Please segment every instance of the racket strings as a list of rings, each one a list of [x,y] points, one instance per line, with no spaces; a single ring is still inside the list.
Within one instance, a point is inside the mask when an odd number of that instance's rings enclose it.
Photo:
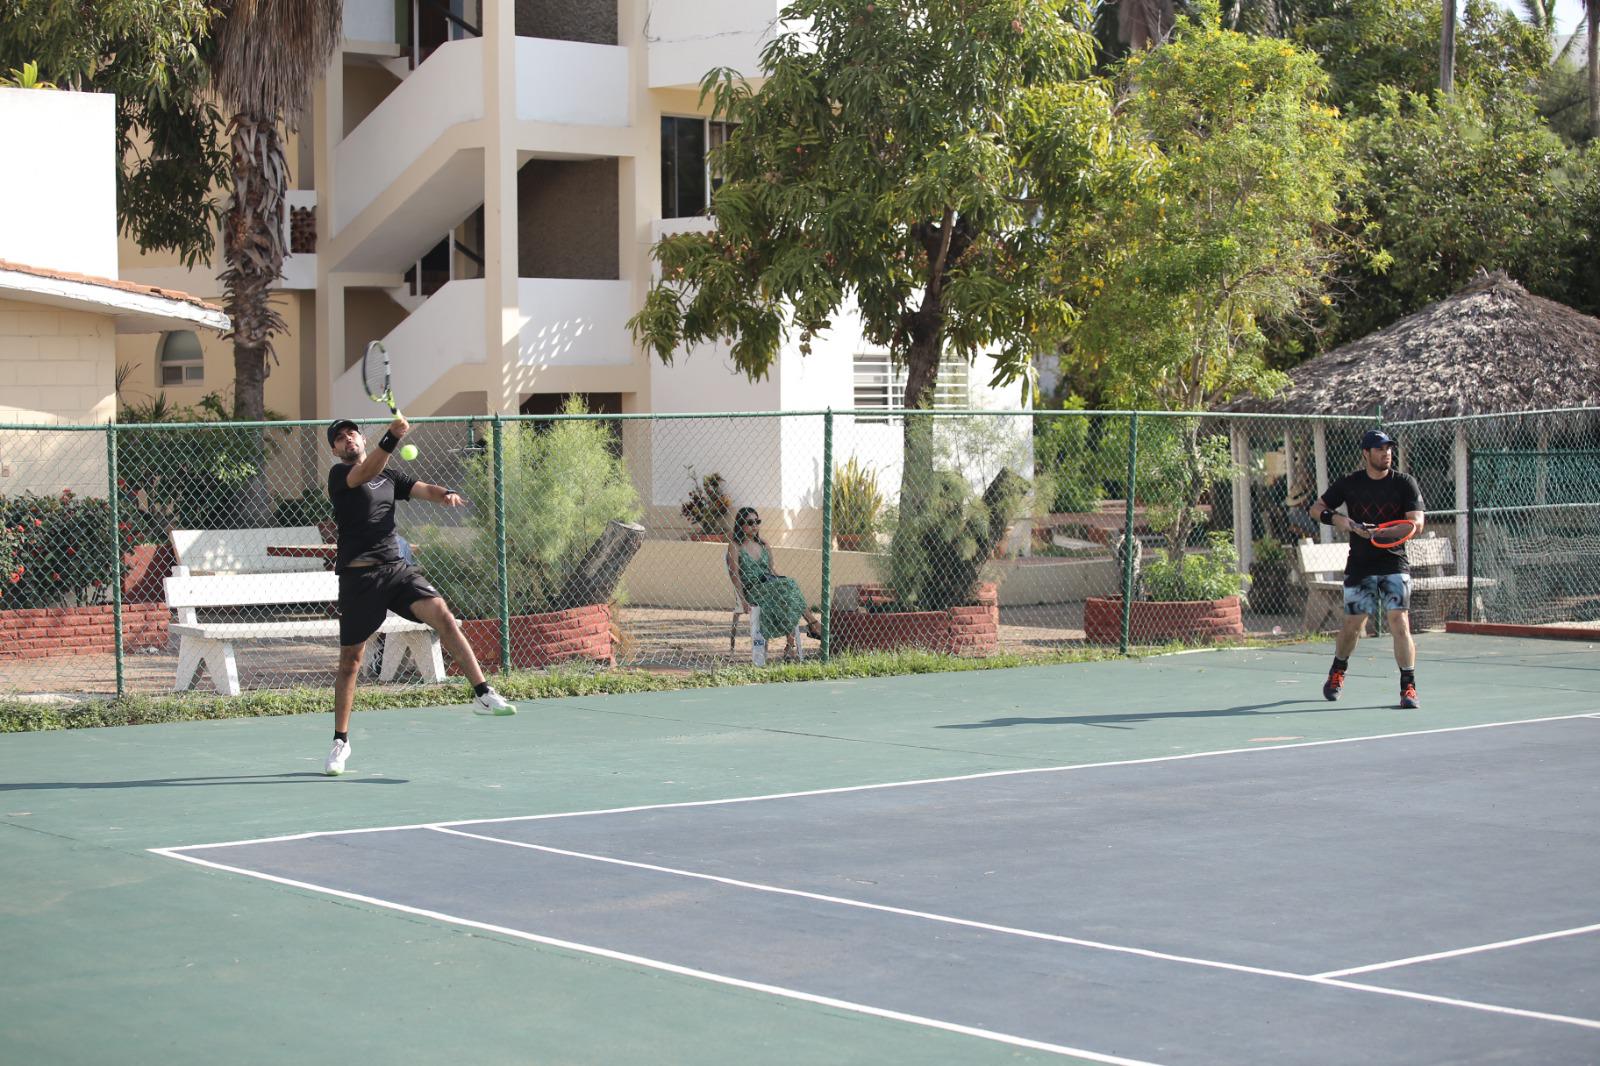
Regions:
[[[386,385],[384,360],[380,352],[369,350],[366,354],[363,364],[363,375],[365,387],[369,396],[376,398],[382,398],[386,391]]]

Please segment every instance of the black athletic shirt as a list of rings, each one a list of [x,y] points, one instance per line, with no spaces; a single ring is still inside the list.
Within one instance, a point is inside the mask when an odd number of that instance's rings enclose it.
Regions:
[[[1353,521],[1375,525],[1382,522],[1404,518],[1408,512],[1425,510],[1418,482],[1408,474],[1392,470],[1385,478],[1373,479],[1362,469],[1346,475],[1333,483],[1322,497],[1331,510],[1346,504],[1346,515]],[[1409,572],[1405,545],[1387,549],[1376,548],[1365,538],[1352,533],[1350,537],[1350,551],[1345,572],[1345,585],[1351,585],[1364,577]]]
[[[406,474],[385,469],[365,484],[350,489],[347,477],[354,464],[342,463],[331,468],[328,477],[328,490],[333,506],[338,531],[336,572],[343,572],[355,561],[375,563],[393,562],[401,558],[395,531],[394,510],[395,500],[408,500],[416,480]]]

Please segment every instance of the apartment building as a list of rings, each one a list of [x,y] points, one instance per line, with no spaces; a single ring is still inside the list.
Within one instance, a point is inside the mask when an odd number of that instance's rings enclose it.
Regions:
[[[289,156],[295,179],[282,304],[289,327],[267,386],[267,406],[292,417],[372,411],[358,380],[360,356],[370,340],[382,340],[393,362],[398,402],[410,414],[550,413],[568,393],[582,394],[592,410],[611,412],[771,411],[894,405],[901,380],[883,352],[870,350],[848,316],[805,357],[786,349],[769,378],[752,383],[736,372],[721,345],[681,353],[670,367],[634,345],[626,327],[652,280],[649,247],[663,235],[712,226],[706,212],[715,182],[705,155],[727,132],[699,101],[699,80],[713,67],[730,67],[757,76],[759,52],[779,28],[780,0],[346,0],[343,48],[325,76]],[[689,466],[726,473],[738,498],[794,510],[815,502],[820,427],[794,419],[691,435],[681,428],[627,438],[628,458],[653,508],[683,499]],[[122,352],[143,385],[181,401],[227,385],[232,376],[228,345],[185,336]],[[939,398],[949,406],[1014,407],[1015,390],[991,394],[981,365],[952,367]],[[896,481],[899,428],[884,418],[853,427],[850,447]],[[141,260],[126,264],[126,276],[213,295],[215,270]]]

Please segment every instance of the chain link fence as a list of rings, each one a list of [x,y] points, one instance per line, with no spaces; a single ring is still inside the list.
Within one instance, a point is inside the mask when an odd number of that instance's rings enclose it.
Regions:
[[[823,412],[686,416],[586,415],[417,419],[408,438],[419,454],[390,468],[463,492],[470,505],[456,510],[417,500],[397,504],[397,527],[407,550],[447,600],[486,672],[565,666],[682,670],[916,648],[954,656],[1045,655],[1078,645],[1113,647],[1298,639],[1337,628],[1344,545],[1305,512],[1329,481],[1359,466],[1359,434],[1380,424],[1398,440],[1399,465],[1421,482],[1429,527],[1409,548],[1418,580],[1413,627],[1434,629],[1453,619],[1582,624],[1600,616],[1600,410],[1581,410],[1432,421],[1114,412]],[[283,422],[0,428],[0,693],[202,692],[332,685],[337,654],[336,586],[325,423]],[[419,684],[459,672],[422,628],[391,615],[367,657],[371,684]]]

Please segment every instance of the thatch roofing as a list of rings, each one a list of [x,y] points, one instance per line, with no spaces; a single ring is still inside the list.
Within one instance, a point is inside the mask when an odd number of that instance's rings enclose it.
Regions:
[[[1460,291],[1374,333],[1313,358],[1289,372],[1292,384],[1269,400],[1245,399],[1232,404],[1229,410],[1321,414],[1371,414],[1380,408],[1385,421],[1563,408],[1600,403],[1600,320],[1528,292],[1502,272],[1482,275]]]

